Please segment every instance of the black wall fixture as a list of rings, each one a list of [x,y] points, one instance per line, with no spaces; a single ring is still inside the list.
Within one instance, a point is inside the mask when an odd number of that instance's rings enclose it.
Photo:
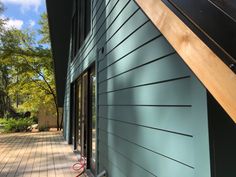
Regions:
[[[221,58],[228,67],[236,73],[236,0],[161,0],[187,25],[199,37]]]

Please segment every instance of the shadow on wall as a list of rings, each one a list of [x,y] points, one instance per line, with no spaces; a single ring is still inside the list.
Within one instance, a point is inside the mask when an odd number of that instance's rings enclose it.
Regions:
[[[123,120],[122,116],[124,117],[128,116],[131,124],[139,117],[138,113],[133,109],[132,115],[130,114],[121,115],[121,111],[119,113],[115,110],[120,109],[125,109],[123,105],[130,104],[134,104],[137,95],[132,91],[124,100],[119,97],[119,94],[108,93],[109,91],[114,90],[118,87],[126,86],[133,82],[135,75],[128,77],[120,79],[112,79],[108,80],[110,75],[116,75],[112,72],[122,69],[113,66],[113,70],[110,69],[112,66],[106,68],[103,66],[108,66],[113,61],[117,58],[122,55],[119,51],[119,46],[123,45],[122,41],[126,37],[119,36],[120,34],[118,30],[116,34],[116,27],[112,26],[112,27],[108,29],[105,26],[106,34],[99,46],[100,47],[104,47],[104,52],[99,56],[98,63],[99,69],[104,68],[104,69],[98,73],[101,78],[98,78],[98,82],[102,82],[98,84],[99,90],[100,103],[99,112],[99,162],[101,162],[99,165],[99,171],[106,169],[110,176],[123,176],[124,174],[128,176],[147,176],[145,172],[139,169],[132,161],[137,159],[137,153],[132,147],[136,146],[130,142],[130,134],[135,135],[136,139],[142,138],[142,132],[139,131],[139,129],[134,129],[130,130],[126,127],[132,127]],[[115,20],[125,21],[126,17],[122,14]],[[129,61],[126,60],[126,65],[136,61],[135,60]],[[144,155],[143,160],[144,163],[149,162]],[[136,105],[126,106],[127,109],[131,108]],[[113,17],[110,17],[114,14],[112,12],[108,19]],[[136,7],[129,5],[131,9]],[[133,46],[129,46],[130,49],[134,48]],[[135,39],[132,44],[136,43]],[[119,91],[114,93],[120,93]],[[140,153],[139,156],[143,156]],[[134,56],[135,58],[139,56]]]

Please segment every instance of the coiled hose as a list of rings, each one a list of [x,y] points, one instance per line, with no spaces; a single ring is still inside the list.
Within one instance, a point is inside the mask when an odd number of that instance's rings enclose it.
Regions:
[[[80,173],[75,177],[79,177],[83,174],[84,174],[86,168],[87,162],[86,158],[82,156],[81,156],[79,160],[74,165],[73,163],[72,169],[78,173]]]

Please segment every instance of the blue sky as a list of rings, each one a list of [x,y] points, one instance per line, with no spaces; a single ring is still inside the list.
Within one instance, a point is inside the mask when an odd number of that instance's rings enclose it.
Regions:
[[[39,28],[38,22],[40,18],[40,14],[43,14],[41,13],[46,11],[46,9],[45,0],[0,0],[4,5],[6,9],[1,17],[2,18],[9,18],[9,20],[7,24],[6,23],[6,27],[11,28],[9,27],[14,27],[18,29],[30,28],[37,29]]]

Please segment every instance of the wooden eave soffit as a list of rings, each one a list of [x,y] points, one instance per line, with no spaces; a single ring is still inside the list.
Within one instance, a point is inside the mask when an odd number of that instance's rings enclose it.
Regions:
[[[166,38],[185,62],[209,91],[229,115],[236,124],[236,76],[210,48],[189,29],[161,0],[136,0],[137,3],[150,19]]]

